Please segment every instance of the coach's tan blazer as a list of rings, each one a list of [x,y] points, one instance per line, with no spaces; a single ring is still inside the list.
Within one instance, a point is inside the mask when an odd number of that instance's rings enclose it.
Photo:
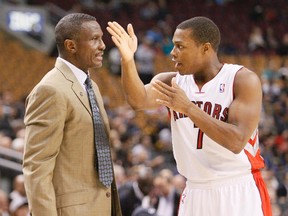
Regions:
[[[87,94],[67,65],[60,60],[57,60],[54,68],[46,74],[42,80],[37,84],[27,98],[26,105],[26,112],[24,121],[26,126],[25,145],[23,167],[23,171],[25,178],[25,186],[29,203],[30,210],[33,216],[120,216],[121,213],[117,189],[114,181],[112,187],[107,189],[99,182],[97,173],[93,165],[95,157],[93,139],[93,126],[90,107]],[[104,109],[102,98],[97,86],[93,81],[93,86],[102,116],[108,133],[109,127],[107,115]]]

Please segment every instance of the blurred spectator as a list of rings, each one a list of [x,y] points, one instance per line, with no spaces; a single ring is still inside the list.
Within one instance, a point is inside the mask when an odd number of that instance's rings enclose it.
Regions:
[[[6,135],[4,132],[2,132],[1,128],[0,130],[0,146],[7,148],[11,148],[12,144],[12,140],[13,141],[11,137]]]
[[[140,144],[138,144],[134,146],[131,151],[132,163],[134,165],[138,165],[143,164],[147,166],[152,168],[154,171],[160,165],[164,162],[164,160],[163,156],[159,155],[154,157],[154,158],[151,157],[151,153],[147,148]]]
[[[270,5],[266,6],[265,11],[265,21],[270,24],[271,24],[275,23],[278,19],[278,14],[276,8],[272,7],[270,7],[268,6]]]
[[[276,65],[273,59],[270,59],[267,66],[264,70],[261,77],[262,78],[263,98],[263,110],[265,118],[265,124],[267,125],[271,119],[272,116],[273,120],[273,125],[269,124],[270,126],[270,131],[276,135],[280,135],[288,126],[288,105],[287,101],[288,95],[288,86],[286,77],[279,73],[278,67]],[[267,127],[265,125],[262,129]]]
[[[0,215],[3,216],[9,216],[9,203],[8,196],[6,192],[0,189]]]
[[[80,1],[76,2],[73,4],[72,5],[71,9],[68,11],[66,12],[71,13],[81,13],[85,12],[84,7],[84,5],[80,3]]]
[[[122,212],[122,216],[131,216],[133,211],[139,206],[140,206],[144,197],[145,196],[151,191],[152,187],[153,176],[151,168],[150,168],[143,166],[137,166],[136,169],[136,174],[132,179],[132,180],[123,185],[119,188],[119,194]]]
[[[275,54],[278,48],[279,43],[277,38],[276,37],[274,30],[272,27],[273,26],[268,26],[266,30],[266,32],[264,36],[265,42],[267,46],[268,52],[268,53],[273,54]]]
[[[280,191],[279,190],[278,188],[278,204],[281,210],[283,216],[284,215],[288,215],[288,197],[287,193],[288,189],[288,172],[285,172],[283,180],[283,184]]]
[[[253,6],[251,11],[250,14],[250,18],[252,21],[259,22],[264,20],[264,10],[262,5],[261,4],[257,4]]]
[[[92,0],[79,0],[79,3],[84,7],[88,9],[92,9],[91,10],[95,9],[97,5],[96,6],[96,1]]]
[[[132,165],[138,165],[147,163],[147,162],[149,158],[149,153],[147,149],[142,145],[140,144],[135,145],[132,149],[131,152]]]
[[[288,54],[288,33],[285,33],[282,38],[281,42],[278,48],[277,53],[278,54],[281,56],[287,56]]]
[[[137,212],[141,212],[140,209],[143,211],[144,208],[148,211],[146,212],[157,213],[154,215],[161,216],[177,216],[180,199],[181,194],[178,191],[173,183],[173,174],[171,170],[167,169],[162,169],[154,178],[153,185],[153,189],[148,195],[143,198],[141,206],[140,206],[134,211]],[[136,212],[135,214],[132,215],[136,215]],[[154,209],[155,211],[152,210]]]
[[[135,3],[137,3],[129,0],[110,0],[108,4],[106,7],[110,8],[112,12],[112,15],[113,19],[119,19],[119,17],[124,15],[128,17],[131,16],[132,12],[133,12],[133,8],[132,8],[131,4]]]
[[[140,206],[138,207],[133,211],[132,216],[158,216],[155,209],[151,207],[152,208],[148,207],[150,208],[144,208]]]
[[[120,76],[121,74],[121,59],[119,51],[117,47],[112,47],[114,48],[111,48],[108,54],[108,62],[109,60],[108,64],[110,65],[108,65],[110,73],[114,75]]]
[[[256,53],[263,53],[266,47],[266,45],[263,32],[261,28],[258,26],[254,26],[252,29],[252,30],[249,35],[248,42],[248,47],[251,52]]]
[[[186,185],[186,181],[185,177],[180,174],[176,174],[175,176],[174,174],[173,181],[173,185],[174,185],[176,190],[177,190],[179,194],[183,194],[182,193]]]
[[[127,179],[124,167],[122,167],[122,166],[118,164],[114,164],[114,172],[117,188],[119,188],[125,184]]]
[[[10,205],[10,214],[11,212],[10,216],[28,216],[30,215],[29,211],[28,202],[23,200],[13,200]]]
[[[160,43],[161,49],[164,55],[169,56],[171,51],[172,51],[174,45],[172,41],[173,32],[172,28],[167,21],[168,20],[162,20],[164,21],[160,21],[158,24],[162,31],[162,39]]]
[[[279,75],[281,79],[286,79],[284,80],[288,81],[288,57],[287,57],[283,59],[282,61],[281,68],[280,66],[278,73],[279,71]]]
[[[280,183],[277,188],[276,190],[276,194],[277,202],[278,205],[281,210],[282,213],[286,212],[287,213],[288,213],[287,210],[288,205],[287,194],[287,189],[283,183]]]
[[[284,132],[288,127],[288,114],[287,93],[281,91],[281,85],[280,83],[283,81],[279,81],[279,92],[280,90],[279,94],[272,105],[273,109],[273,115],[276,126],[277,134],[280,134]]]
[[[144,84],[146,84],[150,82],[154,75],[154,68],[155,60],[156,53],[153,47],[153,41],[150,37],[146,36],[145,36],[142,41],[141,41],[135,54],[136,65],[140,78]]]
[[[279,69],[275,58],[271,57],[273,58],[267,58],[266,62],[266,66],[264,67],[262,72],[261,74],[262,78],[269,80],[276,80],[278,77],[278,69]]]
[[[158,44],[160,44],[163,39],[162,31],[160,27],[157,25],[156,25],[151,28],[147,30],[146,35],[145,37],[149,39],[154,45],[158,46]]]
[[[16,135],[15,140],[14,138],[11,144],[11,148],[15,150],[23,153],[24,151],[24,140],[25,132],[25,128],[21,128],[23,129],[20,129],[16,131]]]
[[[164,20],[169,13],[167,5],[167,0],[158,0],[158,8],[159,6],[158,11],[158,20]]]
[[[163,38],[162,42],[161,43],[161,49],[164,55],[169,56],[172,50],[174,45],[172,41],[172,37],[168,35],[165,35]]]
[[[132,164],[135,165],[143,164],[147,166],[152,168],[154,172],[156,172],[158,168],[166,164],[165,162],[167,162],[162,154],[156,151],[152,142],[152,139],[150,135],[147,135],[143,134],[140,138],[140,143],[134,145],[132,149],[131,150],[131,154]]]
[[[159,10],[159,8],[157,4],[155,3],[157,2],[151,1],[146,1],[142,7],[141,8],[139,12],[140,18],[144,20],[152,20],[158,18]]]
[[[15,138],[15,134],[10,121],[12,111],[11,113],[11,109],[12,110],[10,107],[3,104],[0,104],[0,130],[2,134],[11,138],[11,139]]]
[[[155,178],[153,184],[158,193],[158,201],[155,206],[157,210],[157,215],[162,216],[177,216],[180,199],[181,194],[179,192],[176,188],[173,181],[173,176],[174,178],[172,171],[168,169],[164,169],[159,172],[159,173]]]
[[[13,200],[15,203],[19,203],[19,202],[24,203],[27,202],[26,191],[25,192],[24,181],[24,176],[21,174],[14,177],[13,184],[13,189],[11,193],[9,195],[10,202],[12,205],[9,205],[13,207]],[[21,201],[18,202],[18,199],[19,200]]]

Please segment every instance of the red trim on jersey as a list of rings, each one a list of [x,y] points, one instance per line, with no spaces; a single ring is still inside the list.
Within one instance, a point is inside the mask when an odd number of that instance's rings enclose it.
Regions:
[[[256,133],[253,139],[250,138],[248,142],[250,143],[248,144],[250,144],[254,147],[255,144],[258,138],[258,133]]]
[[[253,156],[250,152],[245,149],[244,150],[244,151],[250,162],[251,166],[252,173],[253,172],[255,172],[263,168],[264,168],[265,164],[264,166],[264,161],[261,155],[260,154],[260,150],[259,148],[255,156]]]
[[[260,171],[258,171],[253,173],[252,172],[255,183],[259,191],[262,203],[262,207],[263,215],[266,216],[272,216],[272,211],[269,194],[264,181],[263,179]]]
[[[202,149],[203,145],[203,137],[204,133],[199,129],[198,133],[197,142],[197,149]]]
[[[233,100],[235,99],[235,93],[234,88],[235,78],[237,74],[243,67],[243,65],[235,74],[233,81],[233,88],[232,92]]]
[[[261,174],[260,169],[264,167],[264,161],[260,154],[260,150],[259,148],[255,156],[251,155],[248,151],[244,149],[244,151],[248,158],[250,162],[251,166],[251,171],[257,187],[259,191],[262,204],[262,208],[263,214],[265,216],[272,216],[272,211],[271,207],[269,194],[267,190],[266,186]]]

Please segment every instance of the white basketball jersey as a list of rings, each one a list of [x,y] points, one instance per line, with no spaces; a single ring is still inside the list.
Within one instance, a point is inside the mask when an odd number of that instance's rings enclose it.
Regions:
[[[173,149],[175,158],[179,172],[189,180],[196,183],[202,183],[235,177],[250,173],[264,167],[264,163],[263,159],[260,155],[257,128],[253,134],[244,149],[239,154],[235,154],[212,140],[197,127],[190,118],[180,113],[170,110]],[[212,117],[225,122],[228,118],[229,112],[229,107],[233,100],[233,86],[235,75],[243,66],[230,64],[225,64],[217,75],[203,86],[201,90],[197,86],[192,75],[183,75],[177,74],[176,78],[176,82],[186,93],[189,99]]]

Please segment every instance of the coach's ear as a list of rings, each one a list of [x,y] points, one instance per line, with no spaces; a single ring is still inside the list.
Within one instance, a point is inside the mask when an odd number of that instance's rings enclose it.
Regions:
[[[65,39],[64,44],[64,46],[67,51],[71,53],[75,53],[77,51],[77,47],[75,42],[74,41],[74,40],[69,39]]]

